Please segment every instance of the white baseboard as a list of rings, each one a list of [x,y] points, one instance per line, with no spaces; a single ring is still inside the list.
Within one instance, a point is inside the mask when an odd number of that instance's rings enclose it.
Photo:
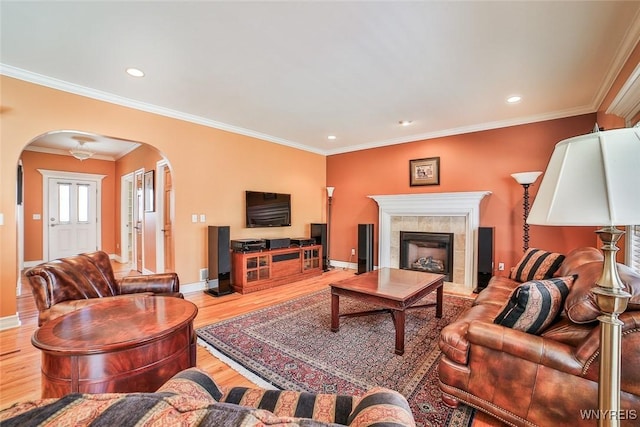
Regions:
[[[0,318],[0,331],[15,328],[21,326],[21,321],[20,321],[18,313],[14,314],[16,315],[8,316]]]
[[[358,263],[352,263],[341,261],[331,260],[329,264],[331,266],[336,268],[351,269],[357,270],[358,265],[356,264]]]
[[[186,284],[180,284],[180,292],[184,294],[185,293],[189,293],[206,290],[208,287],[207,283],[204,281],[199,281],[201,282],[197,282]]]

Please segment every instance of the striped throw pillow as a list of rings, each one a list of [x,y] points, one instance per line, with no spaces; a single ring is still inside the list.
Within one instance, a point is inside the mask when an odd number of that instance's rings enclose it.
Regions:
[[[519,285],[512,293],[506,304],[495,319],[494,323],[532,334],[540,334],[553,322],[562,309],[565,300],[575,279],[575,275],[565,277],[531,281]]]
[[[522,258],[512,270],[509,277],[514,280],[521,282],[525,282],[533,280],[542,280],[551,278],[558,269],[566,257],[561,254],[534,248],[530,248],[525,253]]]

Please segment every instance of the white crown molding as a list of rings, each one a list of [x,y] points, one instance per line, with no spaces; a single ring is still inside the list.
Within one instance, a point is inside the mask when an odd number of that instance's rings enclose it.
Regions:
[[[0,63],[0,74],[10,77],[47,87],[106,102],[130,108],[172,118],[242,135],[319,154],[326,154],[321,151],[295,142],[262,133],[189,114],[154,105],[122,97],[105,92],[77,85],[71,83]]]
[[[325,150],[325,155],[331,155],[387,146],[450,136],[502,128],[570,117],[585,114],[592,113],[596,111],[593,106],[583,106],[574,108],[509,120],[489,122],[474,125],[448,129],[439,131],[412,135],[400,138],[366,143],[358,145],[330,150]]]
[[[628,124],[632,119],[640,110],[640,64],[638,64],[617,95],[613,100],[606,111],[606,113],[623,117]]]
[[[594,98],[593,103],[596,111],[601,107],[604,99],[610,90],[636,46],[640,41],[640,9],[636,14],[629,29],[625,35],[622,42],[619,46],[611,65],[608,69],[609,71],[600,87],[600,89]],[[616,97],[620,96],[620,91]]]
[[[610,89],[640,38],[640,10],[627,32],[615,55],[608,72],[590,104],[578,107],[509,120],[490,122],[467,126],[379,141],[373,141],[353,146],[324,150],[314,148],[303,144],[266,134],[193,115],[133,100],[108,93],[77,85],[0,63],[0,74],[48,87],[114,104],[173,118],[278,144],[326,156],[386,146],[495,129],[569,117],[596,112]]]

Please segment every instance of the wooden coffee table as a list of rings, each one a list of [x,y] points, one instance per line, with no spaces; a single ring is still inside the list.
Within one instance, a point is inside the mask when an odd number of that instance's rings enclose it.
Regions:
[[[60,397],[71,392],[90,393],[119,392],[153,392],[167,380],[181,370],[195,366],[196,358],[196,348],[193,321],[197,313],[197,308],[193,303],[177,297],[143,296],[110,298],[51,320],[35,331],[31,343],[42,351],[42,397]]]
[[[404,352],[405,322],[405,311],[410,308],[420,308],[436,306],[436,317],[442,318],[443,294],[443,283],[444,275],[410,270],[387,268],[382,268],[330,284],[331,288],[331,331],[335,332],[339,331],[339,318],[360,316],[383,313],[391,313],[395,328],[395,353],[401,356]],[[362,312],[339,314],[339,296],[345,296],[373,304],[383,308]],[[437,290],[436,303],[413,305],[434,290]]]

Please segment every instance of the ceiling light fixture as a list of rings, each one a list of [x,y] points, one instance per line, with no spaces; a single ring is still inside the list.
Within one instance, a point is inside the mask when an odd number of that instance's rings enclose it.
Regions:
[[[511,104],[517,103],[521,101],[522,97],[518,95],[513,95],[509,97],[508,97],[506,101]]]
[[[95,153],[91,151],[85,149],[84,145],[85,141],[81,140],[80,140],[77,147],[73,149],[69,150],[70,154],[75,158],[81,161],[91,158]]]
[[[141,70],[136,68],[127,68],[126,71],[130,76],[137,77],[144,77],[145,73]]]
[[[328,138],[326,139],[333,140],[337,139],[338,138],[334,135],[330,135],[326,137]]]
[[[412,121],[408,120],[403,120],[399,121],[399,123],[401,126],[408,126],[412,124]]]

